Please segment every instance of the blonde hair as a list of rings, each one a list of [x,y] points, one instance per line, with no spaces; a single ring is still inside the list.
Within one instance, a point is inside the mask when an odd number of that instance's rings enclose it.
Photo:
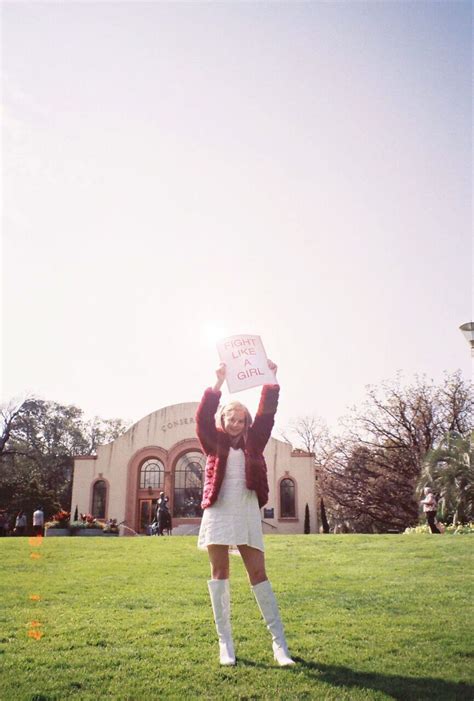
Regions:
[[[249,411],[246,406],[241,403],[237,401],[233,401],[219,408],[216,417],[216,428],[224,430],[224,424],[223,419],[225,414],[230,411],[237,410],[241,410],[244,414],[245,419],[244,434],[246,439],[248,429],[252,424],[253,420],[251,415]]]

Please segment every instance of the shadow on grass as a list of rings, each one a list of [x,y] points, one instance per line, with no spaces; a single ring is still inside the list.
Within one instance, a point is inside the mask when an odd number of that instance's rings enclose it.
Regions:
[[[474,686],[469,684],[452,682],[428,677],[411,677],[356,671],[348,667],[322,664],[305,660],[295,656],[296,666],[285,669],[293,671],[303,672],[314,681],[318,681],[338,687],[357,687],[365,690],[370,689],[382,692],[393,699],[401,701],[472,701],[474,697]]]
[[[266,663],[258,662],[254,660],[244,658],[240,656],[237,656],[237,667],[240,665],[244,665],[250,667],[265,669],[270,669],[275,668],[275,663]]]

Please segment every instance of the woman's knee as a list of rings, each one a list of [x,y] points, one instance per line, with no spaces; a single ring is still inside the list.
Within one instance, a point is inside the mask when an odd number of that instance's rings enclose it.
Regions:
[[[250,582],[253,586],[262,582],[267,579],[265,567],[265,562],[249,562],[246,566],[248,577]]]
[[[229,579],[229,560],[227,547],[219,546],[209,546],[208,551],[210,562],[212,579]]]
[[[229,578],[229,568],[220,566],[211,565],[211,575],[212,579],[220,579],[220,580]]]
[[[264,568],[258,568],[251,571],[248,571],[248,575],[251,585],[254,586],[262,582],[267,580],[266,572]]]
[[[239,549],[244,561],[250,583],[253,585],[259,584],[267,579],[265,567],[265,558],[263,552],[257,549],[247,546],[240,546]]]

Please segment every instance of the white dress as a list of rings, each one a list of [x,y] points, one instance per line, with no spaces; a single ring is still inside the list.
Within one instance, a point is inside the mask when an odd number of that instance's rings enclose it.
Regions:
[[[258,549],[264,552],[261,518],[257,495],[255,491],[247,489],[245,477],[245,456],[243,450],[230,448],[226,466],[226,472],[216,502],[204,510],[198,538],[198,548],[206,549],[209,544],[237,545],[245,544]]]

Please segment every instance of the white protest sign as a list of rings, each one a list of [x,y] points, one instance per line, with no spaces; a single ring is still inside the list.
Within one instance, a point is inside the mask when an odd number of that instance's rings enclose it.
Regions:
[[[226,379],[229,392],[233,393],[265,384],[276,384],[275,374],[268,368],[267,357],[260,336],[243,334],[229,337],[218,341],[217,348],[220,360],[226,364]]]

